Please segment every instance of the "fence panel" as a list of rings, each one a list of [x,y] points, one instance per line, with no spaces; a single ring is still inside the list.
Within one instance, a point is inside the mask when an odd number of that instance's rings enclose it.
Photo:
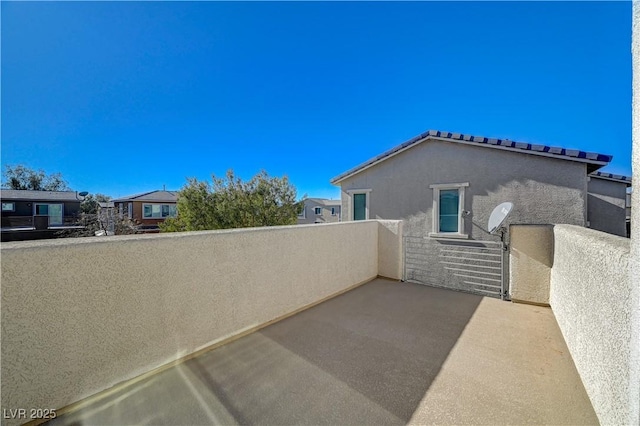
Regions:
[[[498,241],[446,240],[406,236],[404,243],[405,252],[404,257],[405,263],[404,280],[437,287],[441,287],[494,297],[503,298],[507,287],[505,268],[503,244]]]

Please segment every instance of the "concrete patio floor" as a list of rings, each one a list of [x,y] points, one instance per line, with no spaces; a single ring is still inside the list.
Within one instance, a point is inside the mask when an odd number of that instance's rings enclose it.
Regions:
[[[136,383],[77,411],[57,418],[49,424],[258,424],[279,425],[302,424],[598,424],[596,417],[550,308],[508,303],[494,299],[413,284],[376,279],[358,288],[275,324]]]

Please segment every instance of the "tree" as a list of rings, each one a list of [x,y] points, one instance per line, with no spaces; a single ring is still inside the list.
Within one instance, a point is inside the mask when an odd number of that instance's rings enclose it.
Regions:
[[[162,232],[192,231],[197,230],[218,229],[215,216],[214,197],[211,186],[209,183],[192,178],[189,178],[186,185],[179,191],[177,206],[178,215],[173,218],[167,218],[164,222],[159,224],[160,228]]]
[[[81,213],[78,218],[77,224],[82,226],[82,228],[76,228],[64,229],[57,232],[57,237],[90,237],[100,235],[121,235],[134,234],[138,232],[137,227],[137,223],[125,216],[119,214],[112,209],[93,214]]]
[[[48,175],[42,170],[34,170],[21,164],[13,166],[7,164],[3,173],[3,188],[19,190],[54,191],[65,191],[70,190],[67,183],[60,173],[56,173]]]
[[[298,214],[302,211],[304,201],[296,201],[296,190],[286,176],[281,178],[268,176],[266,172],[262,171],[246,182],[235,176],[232,170],[228,170],[225,178],[212,177],[212,184],[192,178],[188,179],[187,183],[179,192],[176,217],[167,219],[159,225],[162,232],[190,231],[201,230],[267,226],[287,225],[296,224]]]
[[[113,207],[101,209],[99,203],[111,201],[111,197],[100,193],[86,195],[80,205],[80,212],[78,216],[77,224],[82,226],[82,228],[60,230],[57,235],[60,237],[82,237],[100,235],[121,235],[138,233],[137,228],[138,223],[117,211]]]
[[[94,195],[90,194],[84,197],[84,198],[80,205],[80,209],[81,213],[88,214],[97,214],[99,209],[99,203],[107,202],[111,200],[111,197],[100,193]]]

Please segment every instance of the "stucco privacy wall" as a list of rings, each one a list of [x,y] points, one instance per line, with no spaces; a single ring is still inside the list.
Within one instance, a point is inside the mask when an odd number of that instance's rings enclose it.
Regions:
[[[628,424],[640,424],[640,283],[640,207],[640,190],[636,189],[632,194],[631,204],[637,207],[631,208],[631,267],[629,271],[630,282],[634,283],[631,296],[632,315],[631,320],[632,327],[631,342],[632,353],[629,365],[632,387],[629,393],[628,398],[632,413],[629,420]],[[634,0],[632,8],[632,60],[633,78],[632,123],[633,131],[632,168],[633,174],[632,178],[634,182],[640,182],[640,4],[639,0]]]
[[[545,305],[549,303],[550,279],[554,252],[553,243],[553,225],[510,225],[510,281],[510,292],[512,301],[523,302]]]
[[[631,345],[632,283],[628,276],[630,243],[628,239],[576,226],[557,224],[554,228],[554,257],[551,272],[550,303],[557,321],[599,420],[603,424],[632,424],[633,409],[628,397],[634,385],[629,368],[633,349]]]
[[[379,220],[378,249],[378,274],[383,277],[399,280],[403,279],[403,222],[391,220]]]
[[[59,408],[207,346],[219,340],[267,322],[378,275],[379,222],[375,221],[359,222],[138,236],[74,239],[2,244],[2,408]],[[392,255],[393,245],[388,243],[384,248]],[[384,268],[394,269],[391,263]]]
[[[587,216],[590,228],[617,235],[627,237],[626,220],[626,194],[627,184],[593,177],[590,177],[588,183]]]

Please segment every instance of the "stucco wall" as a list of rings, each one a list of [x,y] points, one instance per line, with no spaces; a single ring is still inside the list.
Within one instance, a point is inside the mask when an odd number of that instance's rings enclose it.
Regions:
[[[628,398],[631,409],[629,424],[640,424],[640,284],[640,234],[640,190],[632,191],[631,210],[631,267],[629,271],[630,282],[635,284],[632,288],[630,301],[631,307],[631,321],[632,327],[630,344],[632,351],[629,365],[631,381],[634,385],[629,391]],[[632,168],[633,174],[632,178],[635,183],[640,182],[640,4],[639,0],[634,0],[632,8],[632,54],[633,76],[632,124],[633,132]]]
[[[515,207],[510,218],[510,224],[527,223],[564,223],[584,226],[586,218],[585,204],[586,198],[586,165],[581,163],[450,142],[427,141],[376,165],[342,182],[341,189],[343,204],[343,221],[350,220],[350,198],[346,191],[353,189],[372,189],[370,200],[370,219],[405,219],[405,234],[413,236],[423,236],[432,231],[431,215],[433,190],[429,188],[429,184],[470,182],[465,191],[465,210],[472,212],[465,220],[465,232],[475,239],[487,239],[488,235],[471,222],[486,228],[489,216],[494,207],[505,201],[512,201]]]
[[[7,243],[2,245],[2,408],[59,408],[250,328],[255,327],[378,275],[379,228],[384,228],[382,240],[388,240],[388,225],[383,227],[376,221],[347,223],[102,238],[71,239],[40,242]],[[384,249],[391,253],[398,247],[384,243]],[[385,262],[385,269],[394,270],[393,265]]]
[[[588,182],[587,217],[590,228],[617,235],[626,237],[627,233],[626,226],[626,194],[627,184],[593,177],[590,177]]]
[[[403,219],[404,235],[417,238],[426,237],[432,230],[433,190],[428,185],[448,183],[470,183],[465,189],[465,209],[471,213],[464,218],[465,232],[474,240],[499,241],[498,237],[485,231],[491,211],[502,202],[510,201],[515,204],[507,224],[544,224],[565,223],[584,226],[586,222],[586,205],[587,185],[585,164],[569,161],[451,142],[427,141],[359,173],[341,183],[341,195],[343,203],[343,221],[351,220],[351,197],[347,191],[355,189],[369,189],[370,219]],[[420,241],[420,253],[415,253],[421,260],[423,270],[408,271],[406,276],[427,276],[417,282],[459,289],[470,289],[467,277],[459,277],[441,261],[443,251],[452,240],[426,238]]]
[[[576,366],[601,424],[633,424],[633,409],[628,398],[633,387],[638,385],[633,382],[629,367],[633,350],[638,350],[631,346],[632,284],[628,276],[630,243],[628,239],[580,227],[567,225],[555,225],[554,230],[554,258],[551,273],[550,304]]]
[[[403,270],[403,225],[402,221],[380,220],[378,239],[378,274],[383,277],[399,280],[402,280]]]
[[[510,237],[511,241],[510,248],[510,293],[512,301],[548,305],[549,299],[551,269],[553,265],[553,225],[511,225],[510,230]]]

